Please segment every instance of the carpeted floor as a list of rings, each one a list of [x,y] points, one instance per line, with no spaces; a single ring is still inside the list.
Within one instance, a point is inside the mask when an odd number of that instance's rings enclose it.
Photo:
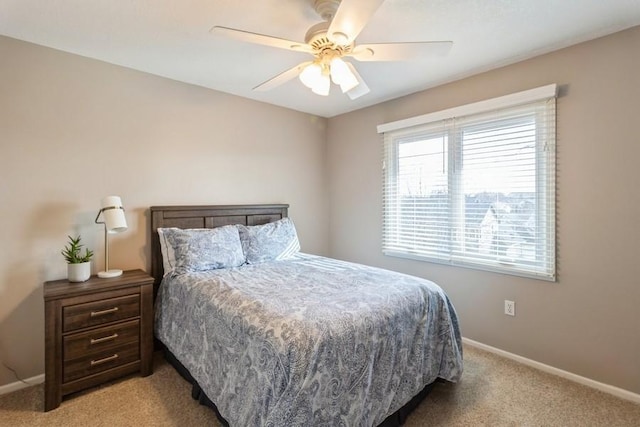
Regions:
[[[405,427],[435,426],[640,426],[640,405],[629,402],[536,370],[472,347],[465,346],[465,372],[459,384],[439,383],[409,418]],[[145,378],[133,376],[67,397],[58,409],[43,413],[43,385],[37,385],[0,397],[0,426],[180,426],[220,426],[211,410],[201,406],[190,398],[190,386],[161,357],[156,357],[153,375]]]

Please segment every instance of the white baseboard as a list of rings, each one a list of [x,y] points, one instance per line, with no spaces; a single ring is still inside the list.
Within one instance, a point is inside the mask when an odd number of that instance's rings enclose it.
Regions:
[[[598,390],[632,402],[640,404],[640,394],[639,394],[600,382],[532,360],[491,346],[463,337],[462,339],[463,343],[515,361],[534,368],[575,382]],[[27,384],[19,381],[1,386],[0,387],[0,395],[2,395],[44,382],[45,377],[44,373],[24,380]]]
[[[603,383],[566,371],[505,351],[473,340],[463,337],[462,339],[463,343],[515,361],[534,368],[575,382],[598,390],[632,402],[640,404],[640,395],[627,390],[623,389]]]
[[[26,382],[16,381],[16,382],[0,386],[0,395],[8,394],[9,393],[38,384],[43,383],[45,379],[45,374],[41,374],[24,380]]]

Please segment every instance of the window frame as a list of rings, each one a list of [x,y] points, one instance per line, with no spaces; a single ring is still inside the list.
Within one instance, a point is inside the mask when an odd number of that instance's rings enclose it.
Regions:
[[[555,208],[555,101],[558,87],[554,84],[522,92],[378,126],[378,132],[382,134],[384,142],[383,179],[383,209],[382,250],[385,255],[488,271],[550,281],[556,280]],[[491,257],[481,262],[478,254],[467,252],[465,245],[468,222],[465,217],[465,195],[462,189],[462,177],[463,135],[465,130],[495,122],[517,120],[520,112],[523,122],[533,115],[536,128],[535,151],[535,186],[536,226],[535,259],[527,269],[523,258],[508,266],[499,256]],[[397,188],[399,177],[399,144],[420,138],[446,137],[447,155],[442,167],[447,170],[448,232],[446,256],[438,256],[439,251],[433,252],[436,256],[429,255],[428,250],[402,249],[399,244],[393,247],[387,244],[390,235],[400,242],[399,232],[401,213],[400,192]],[[542,110],[528,107],[533,103],[546,103]],[[497,109],[508,114],[493,116]],[[390,218],[396,218],[393,224],[389,224]]]

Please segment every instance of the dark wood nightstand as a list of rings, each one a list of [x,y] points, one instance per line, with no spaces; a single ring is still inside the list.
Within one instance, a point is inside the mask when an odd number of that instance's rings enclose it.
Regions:
[[[57,408],[65,395],[138,371],[144,376],[152,374],[153,332],[153,278],[141,270],[131,270],[118,277],[104,279],[93,276],[87,282],[73,283],[63,280],[44,282],[45,320],[45,411]]]

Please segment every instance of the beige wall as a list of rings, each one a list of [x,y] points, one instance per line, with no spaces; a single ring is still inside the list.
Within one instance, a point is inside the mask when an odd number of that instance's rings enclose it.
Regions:
[[[329,120],[328,141],[329,192],[331,196],[330,243],[332,256],[388,268],[432,279],[443,287],[453,300],[460,316],[463,336],[580,375],[640,394],[640,192],[640,141],[637,124],[640,113],[640,26],[630,30],[389,102]],[[557,82],[561,87],[557,111],[557,239],[558,281],[554,283],[388,257],[381,255],[381,143],[376,132],[377,125],[544,85]],[[516,301],[516,318],[503,315],[504,299]]]
[[[192,86],[22,42],[0,36],[0,218],[2,241],[0,248],[0,359],[25,378],[44,373],[42,281],[66,277],[66,265],[60,253],[68,234],[80,233],[90,248],[97,250],[93,271],[102,269],[103,240],[100,226],[93,224],[102,196],[120,194],[126,208],[129,231],[111,238],[110,264],[114,267],[149,269],[147,208],[152,205],[192,204],[290,203],[290,214],[296,223],[304,251],[327,254],[328,236],[326,181],[326,119],[320,118]],[[0,366],[0,385],[16,381],[10,372]]]

